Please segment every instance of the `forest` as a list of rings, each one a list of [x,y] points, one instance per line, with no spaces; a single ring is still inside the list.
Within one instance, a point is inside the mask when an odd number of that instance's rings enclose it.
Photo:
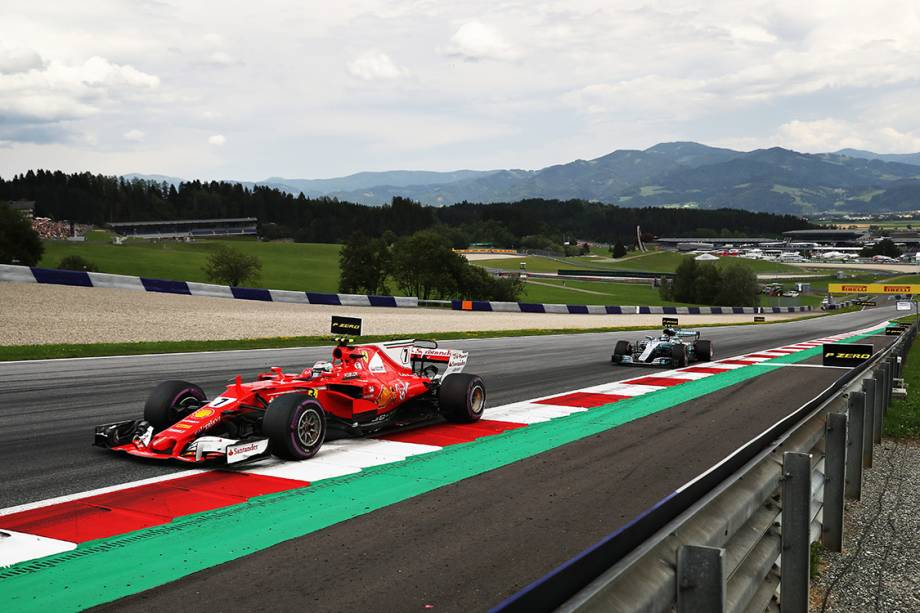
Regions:
[[[744,211],[728,208],[709,210],[658,207],[628,208],[581,200],[526,199],[517,202],[482,204],[464,202],[447,207],[425,206],[397,196],[387,206],[368,206],[326,198],[307,198],[263,186],[248,187],[234,182],[183,182],[177,187],[169,184],[88,173],[67,174],[60,171],[31,171],[0,180],[0,201],[25,199],[36,201],[35,215],[103,226],[109,222],[248,217],[258,217],[265,238],[292,238],[299,242],[341,243],[357,231],[369,236],[380,236],[387,230],[401,237],[436,226],[449,236],[454,247],[464,247],[472,243],[488,243],[498,247],[537,248],[571,239],[634,244],[637,225],[647,237],[779,236],[784,231],[814,227],[805,220],[795,216]]]

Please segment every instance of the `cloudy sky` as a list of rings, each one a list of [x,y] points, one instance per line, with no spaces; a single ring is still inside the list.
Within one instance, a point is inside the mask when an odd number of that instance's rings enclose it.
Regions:
[[[111,173],[159,173],[191,178],[317,178],[384,169],[533,168],[677,139],[745,149],[779,145],[810,152],[852,147],[888,152],[920,151],[920,4],[915,0],[708,1],[542,0],[370,0],[230,2],[93,0],[70,2],[0,0],[0,176],[38,167]]]

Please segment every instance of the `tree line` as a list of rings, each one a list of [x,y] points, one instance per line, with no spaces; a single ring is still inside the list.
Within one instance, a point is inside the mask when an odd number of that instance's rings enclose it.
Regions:
[[[678,208],[627,208],[581,200],[528,199],[509,203],[479,204],[466,202],[444,207],[427,206],[399,197],[386,206],[373,207],[327,198],[306,198],[263,186],[248,187],[234,182],[183,182],[177,187],[166,183],[94,174],[39,170],[0,179],[0,201],[24,199],[36,201],[36,215],[97,225],[113,222],[246,217],[258,217],[265,238],[291,238],[300,242],[342,243],[356,232],[380,238],[387,230],[400,237],[436,227],[455,247],[465,247],[473,243],[486,243],[505,248],[558,249],[563,241],[573,239],[633,245],[637,225],[647,235],[687,237],[740,236],[779,236],[783,231],[814,227],[799,217],[728,209],[702,210]]]
[[[663,300],[695,304],[719,306],[758,306],[760,298],[760,287],[756,275],[751,268],[740,262],[733,262],[723,267],[718,266],[713,263],[698,263],[691,255],[684,258],[678,266],[672,279],[662,279],[659,291]]]
[[[354,234],[345,242],[340,253],[340,292],[379,295],[389,294],[394,287],[403,295],[416,296],[423,300],[460,298],[501,301],[518,301],[525,286],[518,277],[494,277],[481,267],[470,265],[465,257],[453,251],[441,233],[434,229],[426,229],[401,238],[388,231],[380,237],[371,237],[359,232]]]

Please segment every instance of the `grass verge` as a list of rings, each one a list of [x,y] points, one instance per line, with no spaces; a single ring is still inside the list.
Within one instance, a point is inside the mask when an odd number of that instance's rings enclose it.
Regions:
[[[74,255],[81,256],[96,265],[100,272],[165,279],[200,282],[209,282],[203,270],[209,256],[217,246],[226,245],[261,259],[262,267],[260,277],[247,285],[254,287],[300,291],[338,292],[340,245],[257,241],[253,239],[200,239],[190,243],[178,241],[129,240],[120,246],[105,242],[103,234],[93,234],[84,242],[76,242],[49,240],[44,242],[45,251],[39,266],[55,268],[64,257]]]
[[[893,401],[885,417],[884,430],[885,436],[897,438],[920,438],[920,398],[915,390],[920,390],[920,342],[915,341],[908,353],[902,376],[908,390],[908,396],[903,399],[898,399]],[[905,323],[912,323],[916,320],[916,316],[910,316],[896,320]]]
[[[58,344],[0,346],[0,362],[9,361],[93,357],[193,352],[291,348],[332,345],[332,335],[322,336],[306,336],[194,341],[154,341],[126,343]],[[427,333],[412,333],[384,335],[369,335],[360,337],[360,343],[371,343],[410,338],[433,338],[439,341],[461,339],[502,338],[522,336],[542,336],[546,335],[621,332],[648,330],[649,326],[610,327],[547,329],[538,328],[532,329]],[[820,313],[793,318],[754,324],[753,321],[734,324],[726,323],[696,325],[692,328],[719,327],[729,325],[765,325],[803,320],[826,316],[831,313]]]

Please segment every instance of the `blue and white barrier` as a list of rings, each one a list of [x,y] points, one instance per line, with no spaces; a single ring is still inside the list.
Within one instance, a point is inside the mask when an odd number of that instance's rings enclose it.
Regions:
[[[253,288],[246,288],[182,281],[176,281],[93,272],[72,271],[9,265],[0,265],[0,282],[34,283],[122,289],[184,295],[320,305],[388,307],[418,307],[418,297],[406,297],[323,293]]]
[[[688,306],[684,307],[664,306],[623,306],[601,305],[577,305],[463,300],[452,300],[451,305],[452,310],[477,311],[576,314],[675,314],[743,314],[807,312],[812,310],[812,306],[764,307],[750,307]]]

